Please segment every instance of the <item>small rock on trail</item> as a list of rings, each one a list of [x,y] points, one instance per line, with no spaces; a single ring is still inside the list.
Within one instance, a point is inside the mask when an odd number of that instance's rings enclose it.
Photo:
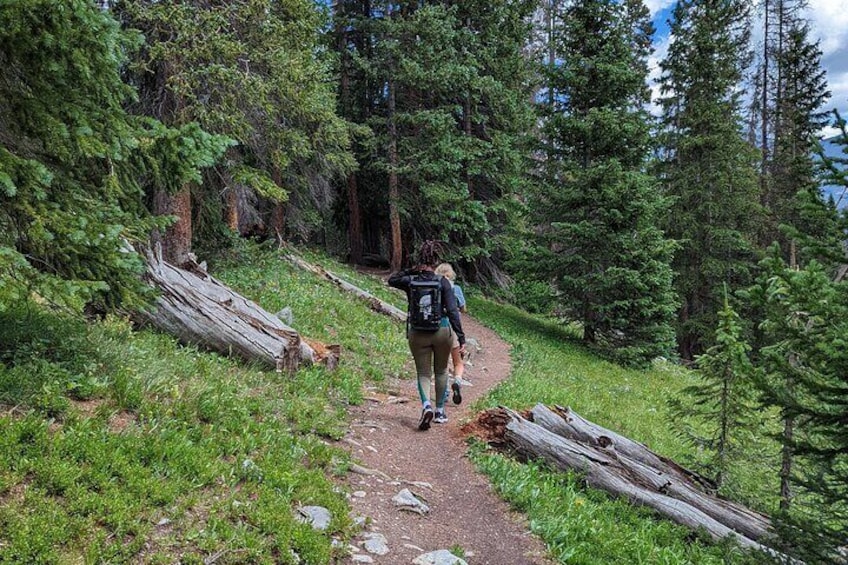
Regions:
[[[472,366],[466,368],[465,376],[473,385],[462,389],[463,403],[458,406],[448,402],[449,423],[435,424],[426,432],[416,430],[420,409],[411,357],[403,379],[380,384],[383,390],[391,390],[393,398],[407,398],[408,402],[378,398],[350,409],[351,430],[341,444],[351,452],[360,469],[369,471],[349,474],[346,479],[348,490],[358,493],[350,499],[354,513],[368,518],[363,535],[357,544],[361,547],[367,534],[380,534],[386,540],[387,554],[353,554],[348,562],[365,562],[362,557],[370,557],[378,565],[421,563],[484,565],[551,565],[542,542],[530,533],[524,517],[512,511],[493,491],[487,479],[477,471],[465,455],[467,448],[460,426],[473,416],[469,406],[510,374],[509,346],[492,331],[464,314],[462,327],[476,342]],[[398,485],[421,485],[425,504],[429,512],[406,512],[392,500],[398,493]],[[414,561],[426,555],[439,555],[455,561]],[[461,550],[462,560],[446,548]]]

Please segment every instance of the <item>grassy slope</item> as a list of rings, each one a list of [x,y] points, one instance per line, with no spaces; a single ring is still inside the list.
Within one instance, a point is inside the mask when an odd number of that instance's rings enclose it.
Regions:
[[[310,565],[332,561],[331,537],[345,539],[353,532],[345,497],[333,487],[332,476],[345,471],[346,456],[321,440],[342,433],[344,406],[361,401],[361,384],[400,372],[408,357],[402,328],[327,283],[287,265],[276,251],[245,250],[215,268],[216,276],[273,312],[290,306],[296,328],[309,337],[343,345],[340,370],[302,369],[294,379],[176,344],[169,337],[150,332],[131,332],[126,321],[112,319],[88,329],[34,315],[23,325],[0,319],[0,360],[11,366],[10,352],[27,339],[36,362],[20,359],[17,368],[0,371],[0,461],[0,563],[129,562],[196,563],[223,550],[217,563],[293,563],[292,550]],[[664,423],[664,400],[691,377],[670,365],[640,372],[622,369],[583,352],[567,331],[507,307],[472,298],[472,313],[513,343],[514,375],[481,402],[480,407],[504,404],[520,409],[541,402],[569,405],[588,418],[640,440],[675,458],[686,452]],[[533,526],[562,563],[722,563],[733,550],[695,542],[691,533],[582,487],[579,480],[532,465],[523,465],[474,445],[474,458],[508,500],[529,514]],[[403,298],[373,279],[323,257],[306,256],[398,306]],[[301,503],[329,506],[335,517],[328,532],[318,533],[292,519],[292,508]]]
[[[407,358],[405,342],[397,325],[369,310],[331,285],[288,267],[272,252],[245,252],[215,274],[274,312],[286,305],[293,309],[296,327],[308,336],[343,345],[341,368],[332,374],[320,368],[303,369],[293,378],[175,344],[171,338],[150,331],[132,332],[125,320],[113,319],[88,327],[31,310],[5,315],[0,324],[0,395],[0,563],[97,563],[101,562],[198,563],[223,550],[216,563],[296,563],[292,550],[307,564],[329,563],[332,558],[331,536],[344,539],[353,531],[346,497],[335,488],[332,476],[345,471],[346,454],[327,446],[323,438],[343,433],[345,405],[361,401],[362,382],[398,372]],[[293,519],[292,509],[299,504],[327,506],[335,516],[328,532],[319,533]]]
[[[513,308],[478,299],[471,299],[469,309],[478,319],[494,329],[512,344],[513,375],[478,403],[477,409],[504,405],[518,409],[528,408],[540,402],[568,406],[588,419],[646,444],[659,453],[683,461],[691,454],[670,427],[666,410],[666,400],[692,381],[693,373],[667,363],[659,363],[648,370],[631,370],[600,360],[580,347],[573,333],[555,324],[546,322]],[[473,447],[473,458],[507,500],[529,516],[533,530],[547,542],[559,562],[573,564],[647,563],[654,564],[716,563],[741,563],[747,560],[731,547],[697,541],[692,533],[665,520],[656,520],[648,511],[636,509],[624,502],[612,500],[603,493],[587,491],[578,477],[552,472],[539,465],[521,465],[480,445]]]

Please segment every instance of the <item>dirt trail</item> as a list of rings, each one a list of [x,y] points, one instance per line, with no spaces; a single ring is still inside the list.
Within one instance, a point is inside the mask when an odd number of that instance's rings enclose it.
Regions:
[[[458,406],[448,402],[449,423],[433,425],[428,432],[417,431],[420,410],[413,369],[407,368],[407,378],[388,382],[378,391],[369,391],[364,405],[351,408],[352,429],[345,440],[359,465],[386,475],[349,474],[348,485],[354,494],[351,503],[355,512],[371,519],[367,531],[381,534],[386,537],[390,552],[381,556],[362,551],[358,555],[368,555],[377,564],[392,565],[409,564],[420,554],[441,549],[462,548],[468,565],[549,565],[542,542],[530,533],[525,519],[512,511],[494,492],[486,478],[478,473],[465,455],[467,447],[459,426],[473,415],[467,406],[510,374],[509,346],[494,333],[468,316],[464,316],[463,324],[466,335],[477,340],[483,350],[475,354],[465,374],[474,386],[463,388],[463,403]],[[391,500],[402,488],[408,488],[430,506],[430,514],[422,515],[398,509]],[[406,403],[387,402],[386,392],[409,399]],[[404,483],[395,484],[385,476],[395,480],[429,483],[433,489]]]

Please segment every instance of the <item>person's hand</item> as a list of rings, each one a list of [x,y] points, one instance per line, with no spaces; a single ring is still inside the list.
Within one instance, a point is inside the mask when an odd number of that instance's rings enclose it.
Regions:
[[[462,343],[464,344],[461,344],[459,349],[460,355],[464,355],[466,352],[466,344]]]

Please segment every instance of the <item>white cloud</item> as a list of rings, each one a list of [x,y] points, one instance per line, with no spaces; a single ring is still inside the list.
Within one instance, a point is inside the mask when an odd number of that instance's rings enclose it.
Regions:
[[[844,117],[848,117],[848,71],[832,72],[828,73],[828,87],[831,92],[831,97],[827,106],[837,108]]]
[[[821,40],[821,48],[825,56],[848,49],[848,11],[843,0],[809,0],[808,14],[811,20],[814,37]]]
[[[659,11],[663,10],[672,6],[676,3],[676,0],[646,0],[645,4],[648,8],[654,17]]]

